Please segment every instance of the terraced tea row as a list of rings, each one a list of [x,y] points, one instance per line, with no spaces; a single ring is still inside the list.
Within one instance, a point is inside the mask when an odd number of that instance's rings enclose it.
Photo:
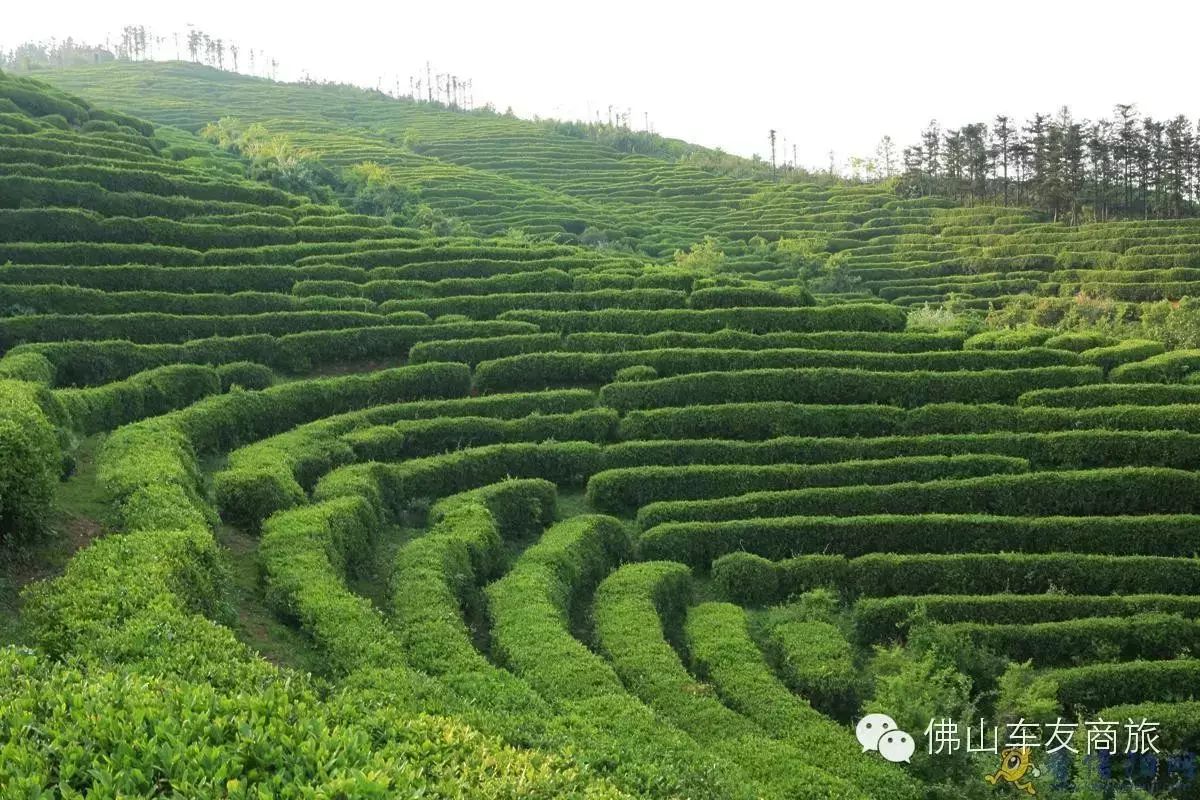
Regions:
[[[1064,228],[1016,211],[899,200],[878,186],[817,187],[732,178],[610,148],[505,117],[451,112],[336,87],[286,86],[180,65],[126,64],[50,75],[146,117],[194,130],[224,117],[219,145],[245,143],[246,123],[258,122],[331,172],[321,182],[281,188],[248,179],[246,161],[184,132],[105,112],[34,82],[0,79],[0,327],[0,545],[27,554],[51,542],[52,498],[77,457],[96,460],[66,485],[94,493],[108,527],[56,577],[26,590],[21,630],[34,655],[4,649],[0,737],[15,756],[0,763],[0,781],[32,793],[329,794],[511,797],[914,798],[932,790],[921,756],[902,766],[862,753],[850,723],[879,702],[888,661],[945,653],[944,671],[980,698],[980,713],[1000,713],[1013,670],[1031,669],[1049,713],[1075,719],[1166,708],[1173,743],[1195,731],[1183,714],[1196,684],[1200,437],[1195,352],[1097,332],[910,330],[906,297],[977,291],[970,303],[1087,280],[1138,266],[1161,289],[1172,247],[1190,247],[1189,222]],[[343,183],[368,159],[434,210],[470,224],[448,232],[437,214],[361,213]],[[811,266],[835,254],[868,291],[810,292]],[[720,266],[659,258],[709,237],[727,253]],[[237,570],[254,578],[231,594],[225,541],[237,544]],[[81,723],[52,700],[65,694],[87,711]],[[305,652],[305,677],[279,642]],[[226,767],[199,770],[199,747]]]

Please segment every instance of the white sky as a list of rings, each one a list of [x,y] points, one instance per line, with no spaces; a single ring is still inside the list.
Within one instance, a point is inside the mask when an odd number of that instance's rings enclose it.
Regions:
[[[870,155],[885,132],[902,145],[912,143],[931,117],[951,127],[1005,113],[1020,119],[1037,110],[1052,112],[1067,102],[1078,117],[1105,115],[1116,102],[1133,102],[1153,116],[1200,115],[1195,83],[1200,4],[1146,0],[1134,4],[1105,1],[1009,0],[1002,3],[941,0],[873,2],[854,0],[771,3],[747,0],[727,4],[612,0],[599,3],[466,1],[392,4],[345,1],[316,4],[219,0],[183,4],[129,0],[72,2],[10,3],[0,22],[0,48],[56,36],[96,41],[128,24],[144,24],[159,36],[186,30],[186,23],[278,58],[281,80],[302,75],[374,86],[380,78],[389,87],[398,75],[403,88],[428,58],[438,70],[474,78],[476,103],[488,100],[523,116],[590,117],[610,104],[632,109],[634,127],[642,127],[646,111],[656,132],[746,155],[768,153],[767,130],[777,128],[781,147],[796,145],[800,164],[826,166],[831,148],[841,163],[849,154]]]

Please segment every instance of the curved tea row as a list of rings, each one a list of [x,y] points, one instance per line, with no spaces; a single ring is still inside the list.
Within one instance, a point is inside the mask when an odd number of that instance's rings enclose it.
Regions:
[[[225,115],[272,115],[279,132],[337,167],[372,158],[472,227],[445,237],[245,178],[243,161],[193,136],[104,111],[33,81],[0,79],[0,539],[27,554],[46,544],[60,477],[95,490],[109,530],[74,556],[62,574],[25,590],[21,626],[31,652],[4,648],[1,781],[25,792],[371,796],[817,798],[924,797],[922,770],[863,755],[850,723],[873,702],[866,669],[878,646],[942,647],[978,693],[991,694],[1008,668],[1028,662],[1062,716],[1161,714],[1173,743],[1189,742],[1200,611],[1197,356],[1156,342],[1074,334],[908,330],[903,291],[979,283],[979,299],[1047,289],[1055,274],[1041,254],[1083,274],[1089,252],[1108,270],[1154,264],[1188,236],[1186,222],[1065,229],[1013,211],[897,201],[871,186],[830,189],[735,179],[546,132],[503,117],[461,115],[328,87],[288,87],[166,64],[54,73],[64,84],[111,73],[96,94],[119,98],[150,81],[134,111],[191,128]],[[252,596],[313,654],[315,677],[266,660],[237,618],[250,600],[229,591],[230,530],[262,577]],[[803,233],[824,235],[874,294],[813,295],[775,242]],[[713,234],[728,251],[730,269],[715,272],[654,259]],[[578,247],[587,226],[610,230],[628,249]],[[71,474],[81,441],[96,452],[95,477]],[[560,239],[479,238],[514,226]],[[408,149],[387,140],[412,128]]]

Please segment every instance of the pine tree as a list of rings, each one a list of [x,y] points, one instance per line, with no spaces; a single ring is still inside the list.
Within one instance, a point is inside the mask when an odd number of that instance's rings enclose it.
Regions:
[[[1018,137],[1010,146],[1010,154],[1017,173],[1016,183],[1015,202],[1019,207],[1022,203],[1022,190],[1026,183],[1026,179],[1029,172],[1033,151],[1028,141],[1022,137]]]
[[[879,166],[885,179],[892,177],[895,173],[895,146],[892,138],[888,135],[884,135],[881,139],[877,148],[877,156]]]
[[[202,34],[197,30],[193,28],[188,31],[187,40],[187,44],[190,60],[193,62],[198,62],[202,39]]]
[[[1191,161],[1195,156],[1195,144],[1190,125],[1186,117],[1178,115],[1167,124],[1165,132],[1168,147],[1166,185],[1168,196],[1168,207],[1172,217],[1184,216],[1185,198],[1190,192]]]
[[[960,130],[946,130],[942,145],[944,156],[944,172],[952,197],[959,199],[963,198],[963,178],[965,163],[965,151],[963,137]]]
[[[1026,140],[1030,148],[1029,175],[1027,182],[1027,187],[1032,201],[1048,206],[1047,199],[1047,147],[1048,119],[1045,114],[1037,113],[1026,127]]]
[[[924,172],[930,178],[938,178],[941,174],[941,154],[940,150],[941,138],[941,132],[937,120],[931,120],[928,126],[922,133],[922,139],[921,148],[924,155]]]
[[[1115,175],[1113,158],[1112,127],[1108,120],[1101,120],[1090,127],[1087,139],[1089,166],[1093,184],[1092,201],[1097,219],[1103,220],[1109,218],[1112,186]]]
[[[1062,132],[1062,189],[1066,205],[1069,211],[1071,221],[1077,224],[1080,220],[1080,201],[1085,179],[1084,137],[1081,124],[1074,122],[1069,122]]]
[[[1117,168],[1122,178],[1123,186],[1123,207],[1128,210],[1133,206],[1133,180],[1138,136],[1134,121],[1135,107],[1131,104],[1119,104],[1115,106],[1116,122],[1116,142],[1114,152]]]
[[[968,195],[981,202],[987,196],[987,177],[990,167],[989,149],[987,143],[987,127],[982,123],[975,123],[964,126],[961,131],[964,155],[964,167],[968,184],[967,189]]]
[[[1008,171],[1009,165],[1010,147],[1013,133],[1009,126],[1009,118],[1004,115],[996,115],[992,130],[995,144],[993,156],[1000,172],[1003,199],[1003,203],[1006,207],[1009,202],[1009,178]]]

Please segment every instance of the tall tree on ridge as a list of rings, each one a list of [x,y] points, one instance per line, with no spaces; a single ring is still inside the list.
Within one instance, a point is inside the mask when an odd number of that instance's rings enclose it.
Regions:
[[[880,169],[884,178],[891,178],[895,173],[895,145],[890,135],[884,135],[881,139],[877,148],[877,156]]]
[[[1009,118],[1004,115],[996,115],[992,131],[996,142],[995,151],[996,163],[1001,171],[1001,179],[1003,199],[1003,203],[1006,207],[1009,202],[1009,178],[1008,173],[1010,149],[1010,145],[1013,133],[1009,125]]]
[[[1132,207],[1133,165],[1137,142],[1137,132],[1134,124],[1135,106],[1131,104],[1117,104],[1115,108],[1117,129],[1116,134],[1117,138],[1114,153],[1118,168],[1122,175],[1124,191],[1124,198],[1123,205],[1127,208]]]
[[[964,126],[961,131],[963,152],[964,169],[968,183],[967,193],[971,198],[982,199],[987,196],[987,177],[990,166],[990,157],[987,142],[987,127],[982,123],[975,123]]]
[[[944,170],[952,198],[963,199],[963,178],[965,163],[965,150],[962,131],[956,130],[946,130],[943,143],[944,149]]]
[[[941,162],[940,158],[941,138],[941,131],[936,119],[931,121],[922,134],[921,148],[925,158],[924,167],[925,174],[932,179],[941,176]]]
[[[1080,197],[1084,186],[1085,176],[1084,136],[1081,124],[1071,120],[1062,133],[1062,157],[1061,184],[1065,204],[1069,211],[1071,221],[1077,224],[1080,220]]]

